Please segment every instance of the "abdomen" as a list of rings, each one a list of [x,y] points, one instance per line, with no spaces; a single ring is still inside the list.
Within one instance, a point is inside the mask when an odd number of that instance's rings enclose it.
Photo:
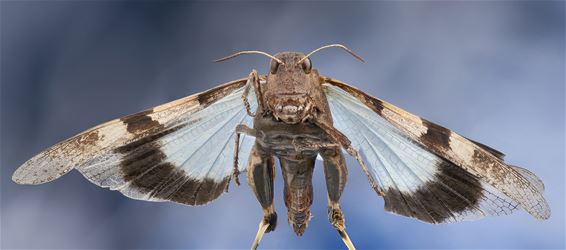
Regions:
[[[284,179],[284,192],[285,204],[288,209],[288,220],[297,235],[302,235],[310,220],[310,209],[313,199],[312,176],[316,159],[316,155],[309,154],[305,155],[298,154],[291,156],[283,156],[279,157],[281,165],[282,172]]]

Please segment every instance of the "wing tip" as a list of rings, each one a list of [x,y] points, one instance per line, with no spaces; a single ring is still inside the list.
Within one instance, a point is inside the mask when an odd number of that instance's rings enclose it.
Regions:
[[[541,205],[542,204],[537,204],[535,210],[533,211],[528,210],[529,213],[538,220],[548,220],[551,216],[551,211],[550,207],[546,201],[545,202],[545,203]]]
[[[13,174],[11,178],[13,182],[17,183],[15,184],[28,185],[35,185],[40,184],[36,179],[27,177],[29,176],[28,173],[25,173],[25,164],[17,169],[16,170]]]
[[[44,168],[41,166],[32,165],[27,163],[27,162],[14,171],[11,178],[13,182],[18,184],[25,185],[38,185],[53,181],[54,180],[59,178],[69,172],[73,168],[69,168],[57,169]]]
[[[549,219],[551,215],[550,211],[549,210],[548,214],[542,215],[544,216],[536,217],[536,219],[544,221],[544,220],[548,220]]]
[[[530,211],[526,211],[537,220],[541,221],[545,221],[551,218],[551,213],[550,209],[547,210],[542,212],[538,212],[532,213]]]

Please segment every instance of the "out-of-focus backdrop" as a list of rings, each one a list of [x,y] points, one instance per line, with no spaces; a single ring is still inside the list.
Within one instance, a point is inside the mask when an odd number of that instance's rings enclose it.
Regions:
[[[546,185],[545,195],[554,213],[548,221],[537,221],[523,211],[504,217],[490,217],[479,221],[442,225],[430,225],[384,212],[382,199],[373,192],[356,162],[349,159],[349,182],[342,199],[348,230],[353,241],[360,248],[564,248],[564,204],[565,182],[564,143],[565,3],[561,1],[475,1],[455,2],[441,1],[277,2],[99,1],[1,1],[1,248],[101,249],[134,248],[249,248],[262,215],[259,204],[245,183],[206,207],[190,207],[169,203],[154,203],[131,200],[117,193],[94,186],[76,172],[43,186],[19,186],[10,181],[11,174],[23,162],[48,146],[104,121],[131,113],[204,90],[223,82],[246,76],[254,68],[265,74],[269,61],[263,56],[246,56],[216,65],[210,61],[238,50],[261,50],[273,53],[284,51],[308,51],[329,43],[344,43],[364,57],[368,63],[362,64],[340,50],[329,50],[316,54],[312,59],[314,67],[322,74],[342,80],[383,99],[507,153],[507,162],[528,168],[540,176]],[[280,219],[277,231],[266,235],[261,244],[262,248],[344,248],[340,239],[328,222],[326,212],[326,193],[321,167],[317,165],[315,181],[314,217],[304,237],[296,237],[286,222],[286,210],[283,204],[281,175],[276,181],[276,203]]]

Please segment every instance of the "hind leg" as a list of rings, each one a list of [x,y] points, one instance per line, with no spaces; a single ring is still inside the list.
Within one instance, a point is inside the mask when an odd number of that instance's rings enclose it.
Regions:
[[[262,207],[264,215],[260,223],[252,248],[252,249],[256,249],[265,232],[271,232],[276,228],[277,220],[277,215],[275,212],[273,201],[273,181],[275,172],[274,169],[274,160],[272,155],[267,153],[257,142],[253,147],[250,156],[247,169],[247,177],[248,183]]]
[[[347,170],[344,157],[339,147],[323,149],[320,154],[324,162],[324,170],[328,194],[328,214],[330,223],[336,228],[345,244],[350,249],[355,249],[354,246],[345,230],[345,223],[344,216],[340,208],[339,201],[340,198],[347,181]]]

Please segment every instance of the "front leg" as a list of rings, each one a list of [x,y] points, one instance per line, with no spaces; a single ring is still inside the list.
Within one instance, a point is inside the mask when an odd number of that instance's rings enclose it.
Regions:
[[[254,117],[257,115],[259,109],[259,112],[265,112],[263,96],[263,93],[261,89],[261,85],[259,76],[256,70],[255,69],[249,74],[248,79],[244,88],[244,91],[241,97],[245,107],[248,115]],[[256,97],[258,106],[258,108],[255,113],[251,111],[251,108],[247,96],[248,98],[249,92],[251,87],[253,87],[255,92]]]

